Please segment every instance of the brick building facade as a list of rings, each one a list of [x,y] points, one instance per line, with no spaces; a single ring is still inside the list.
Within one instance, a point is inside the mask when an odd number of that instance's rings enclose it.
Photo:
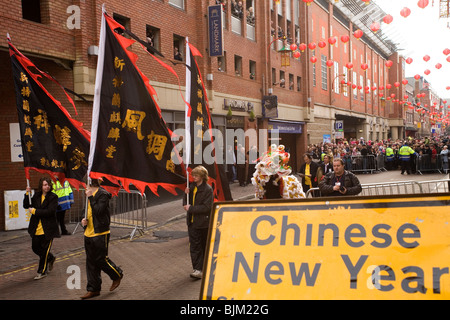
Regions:
[[[382,41],[368,29],[364,17],[356,17],[358,13],[346,8],[343,2],[320,0],[308,7],[302,0],[282,0],[278,5],[269,0],[248,0],[243,2],[241,14],[234,12],[231,0],[224,1],[224,57],[209,57],[208,40],[207,7],[217,2],[212,0],[162,0],[125,2],[116,0],[97,1],[33,0],[1,1],[0,34],[10,33],[13,44],[33,61],[40,69],[48,72],[66,87],[84,96],[88,103],[75,98],[78,115],[69,107],[64,94],[57,86],[49,81],[44,83],[76,119],[84,123],[86,129],[90,129],[98,45],[102,7],[103,2],[108,13],[143,40],[151,36],[155,48],[167,58],[173,61],[175,46],[184,58],[186,37],[204,55],[198,61],[204,79],[214,123],[218,129],[234,128],[280,129],[279,139],[268,142],[283,143],[290,149],[293,170],[300,167],[307,144],[321,142],[324,134],[335,135],[335,120],[343,121],[345,138],[381,139],[402,137],[403,118],[401,108],[383,98],[392,92],[383,89],[384,97],[380,97],[378,88],[390,82],[400,81],[404,78],[403,59],[394,52],[395,47]],[[9,123],[18,123],[10,62],[6,39],[0,45],[0,92],[3,102],[0,108],[0,146],[4,151],[0,156],[0,172],[3,183],[0,189],[0,230],[4,229],[5,219],[3,191],[25,189],[26,184],[22,162],[11,162]],[[178,80],[141,49],[140,44],[133,44],[131,49],[139,55],[137,65],[150,80],[158,95],[157,101],[171,129],[183,127],[185,106],[180,96]],[[292,43],[303,44],[326,42],[325,48],[306,49],[297,60],[290,56],[290,66],[282,66],[281,54],[276,51],[286,45],[280,35],[286,36]],[[270,95],[277,96],[278,104],[276,118],[264,118],[262,100]],[[185,65],[179,64],[173,67],[180,79],[181,90],[184,95]],[[365,36],[359,40],[353,36],[353,31],[364,27]],[[31,184],[36,187],[39,174],[33,172]],[[340,39],[342,35],[348,35],[351,41],[344,43]],[[336,37],[336,43],[332,46],[327,42],[330,37]],[[226,115],[231,107],[233,118],[227,121]],[[254,19],[246,19],[249,11],[254,11]],[[256,121],[250,121],[250,110],[256,115]],[[387,60],[393,61],[393,66],[388,68],[384,65]],[[353,63],[353,69],[346,69],[346,63]],[[366,72],[360,68],[363,63],[368,65]],[[334,61],[331,67],[325,66],[328,60]],[[395,93],[405,92],[402,85]],[[314,55],[317,59],[316,64],[310,61]]]

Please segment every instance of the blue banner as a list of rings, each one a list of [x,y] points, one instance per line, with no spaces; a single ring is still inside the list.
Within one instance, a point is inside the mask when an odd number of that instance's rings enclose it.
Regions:
[[[222,9],[222,5],[214,5],[208,7],[208,14],[209,36],[209,53],[210,57],[223,56],[224,52],[223,43],[223,32]]]

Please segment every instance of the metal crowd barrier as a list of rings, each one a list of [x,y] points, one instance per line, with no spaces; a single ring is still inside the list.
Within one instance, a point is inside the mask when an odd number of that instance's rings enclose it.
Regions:
[[[384,169],[384,157],[383,155],[375,157],[375,155],[368,155],[366,156],[351,156],[351,168],[348,168],[349,171],[357,173],[358,172],[369,173],[374,173],[375,171],[379,171],[383,169]],[[382,156],[382,160],[381,162],[381,158]]]
[[[137,231],[143,234],[143,230],[147,228],[147,201],[145,193],[141,195],[138,191],[130,190],[129,193],[122,189],[121,189],[117,197],[112,197],[110,201],[111,226],[130,228],[134,229],[131,231],[130,238],[132,239]],[[74,189],[74,204],[70,210],[69,219],[69,223],[78,223],[73,233],[75,233],[79,225],[78,225],[83,218],[86,204],[85,190],[81,189],[78,191]]]
[[[416,194],[439,193],[445,193],[450,192],[450,179],[444,179],[442,180],[416,181],[403,181],[388,183],[361,184],[362,188],[362,192],[356,196],[374,196],[393,195]],[[309,198],[322,196],[319,188],[311,188],[306,193],[306,197]]]
[[[417,173],[421,174],[425,172],[431,172],[448,173],[449,168],[448,167],[449,162],[448,161],[448,157],[440,154],[436,155],[431,155],[427,154],[425,155],[419,155],[415,157],[416,171]]]

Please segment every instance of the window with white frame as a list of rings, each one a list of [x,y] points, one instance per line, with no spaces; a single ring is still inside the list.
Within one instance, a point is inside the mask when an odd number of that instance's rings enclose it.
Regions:
[[[321,55],[321,71],[322,89],[324,90],[328,90],[328,78],[327,61],[327,56],[323,55]]]

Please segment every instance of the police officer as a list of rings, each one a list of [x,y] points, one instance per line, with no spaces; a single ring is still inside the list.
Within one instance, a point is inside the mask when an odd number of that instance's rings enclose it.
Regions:
[[[387,148],[386,149],[385,153],[386,157],[386,162],[387,170],[392,170],[392,167],[394,159],[394,152],[390,144],[389,144]]]
[[[398,153],[401,164],[401,174],[403,174],[406,170],[407,174],[411,174],[410,161],[410,159],[411,155],[415,154],[415,151],[408,145],[406,141],[405,141],[403,145],[400,149]]]

